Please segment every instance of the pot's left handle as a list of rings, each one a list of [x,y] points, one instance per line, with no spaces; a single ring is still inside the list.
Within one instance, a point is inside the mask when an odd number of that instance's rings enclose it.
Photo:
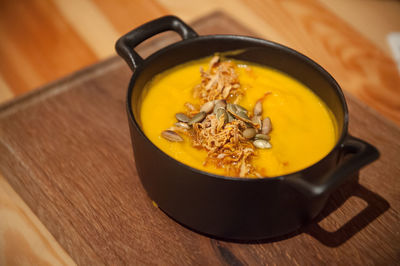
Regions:
[[[134,48],[139,44],[145,40],[157,34],[167,31],[171,30],[176,32],[184,39],[188,39],[197,37],[198,35],[195,31],[176,16],[165,16],[149,22],[129,32],[120,38],[116,43],[115,48],[117,52],[127,63],[132,70],[133,71],[142,64],[144,60],[139,54],[135,52]]]

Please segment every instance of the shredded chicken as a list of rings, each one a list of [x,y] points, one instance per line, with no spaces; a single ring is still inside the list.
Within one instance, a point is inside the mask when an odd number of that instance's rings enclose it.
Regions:
[[[230,61],[225,61],[221,62],[219,56],[215,56],[210,60],[209,68],[206,72],[204,69],[200,69],[201,77],[201,84],[200,84],[194,88],[194,94],[195,98],[199,98],[203,103],[219,99],[223,99],[236,98],[243,94],[240,88],[240,84],[238,78],[238,76],[235,71],[235,65]]]
[[[253,142],[243,136],[243,132],[250,127],[255,129],[255,132],[260,131],[260,124],[255,123],[247,118],[240,117],[239,113],[228,114],[226,107],[219,107],[223,109],[223,115],[215,110],[211,111],[205,116],[199,122],[187,123],[179,122],[169,129],[186,135],[190,138],[194,147],[206,150],[208,153],[204,165],[211,164],[224,169],[227,175],[243,177],[259,177],[261,176],[251,162],[257,152]],[[216,104],[217,100],[225,100],[224,103],[235,103],[243,95],[234,63],[230,61],[221,61],[219,56],[214,56],[210,61],[208,70],[200,69],[201,81],[194,89],[194,97],[200,99],[200,105],[208,105],[213,101],[212,107]],[[199,113],[201,108],[197,105],[188,102],[185,103],[186,115],[193,118]],[[262,107],[258,106],[257,114],[261,120],[261,115]],[[257,101],[262,102],[269,93],[267,93]],[[229,120],[228,116],[233,116]]]
[[[215,114],[210,114],[200,123],[193,124],[192,142],[194,147],[202,148],[208,151],[208,156],[204,164],[212,163],[219,167],[224,168],[227,174],[234,176],[258,176],[257,172],[250,162],[255,153],[254,145],[242,136],[242,132],[247,126],[242,120],[236,120],[225,124],[223,116],[219,121]],[[235,71],[235,65],[230,61],[225,61],[221,62],[219,56],[214,56],[210,61],[208,70],[200,69],[201,79],[201,83],[194,88],[194,96],[200,99],[202,103],[220,99],[228,100],[236,98],[242,94],[238,77]]]
[[[255,150],[252,144],[242,136],[242,130],[246,128],[246,125],[243,121],[235,120],[222,126],[217,119],[215,115],[212,114],[207,116],[203,122],[193,124],[193,137],[192,142],[194,147],[203,148],[208,151],[208,156],[204,164],[213,163],[218,167],[226,169],[227,173],[234,176],[239,176],[243,177],[247,175],[255,175],[255,170],[250,163],[251,157],[255,154]]]

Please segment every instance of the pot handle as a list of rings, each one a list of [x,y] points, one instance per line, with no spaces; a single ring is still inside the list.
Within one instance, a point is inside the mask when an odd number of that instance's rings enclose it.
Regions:
[[[358,138],[348,135],[341,147],[342,151],[346,156],[343,161],[341,161],[337,167],[331,171],[327,173],[320,183],[315,184],[302,179],[286,179],[285,181],[307,196],[310,197],[316,197],[324,194],[328,194],[335,190],[345,182],[351,175],[351,174],[379,158],[379,151],[372,145]]]
[[[157,34],[167,31],[171,30],[177,32],[184,40],[197,37],[198,35],[195,31],[176,16],[165,16],[144,24],[141,26],[129,32],[117,40],[115,47],[117,52],[127,63],[131,69],[133,71],[145,61],[139,54],[134,51],[134,48],[139,44],[145,40]]]

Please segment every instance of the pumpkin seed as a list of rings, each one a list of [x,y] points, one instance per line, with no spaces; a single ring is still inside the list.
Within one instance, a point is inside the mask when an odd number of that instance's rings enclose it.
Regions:
[[[226,107],[227,111],[233,115],[237,113],[237,108],[235,104],[232,104],[228,103]]]
[[[175,116],[178,121],[186,123],[189,122],[190,118],[186,115],[183,113],[178,113],[176,114],[175,115]]]
[[[200,107],[200,112],[210,113],[213,109],[215,104],[214,105],[214,101],[209,101],[202,105],[201,109]]]
[[[217,111],[220,107],[221,108],[225,109],[226,105],[226,101],[222,99],[218,100],[215,100],[214,104],[214,108],[213,112],[215,115]]]
[[[228,116],[228,123],[229,123],[235,120],[235,118],[231,113],[227,112],[226,112]]]
[[[237,104],[235,104],[236,110],[238,110],[238,112],[242,112],[246,114],[247,116],[248,112],[247,109],[246,109],[243,107]]]
[[[254,146],[260,149],[268,149],[272,147],[270,143],[267,141],[263,139],[258,139],[253,142],[253,144]]]
[[[269,135],[261,134],[256,134],[255,137],[255,139],[262,139],[268,141],[270,140],[270,136]]]
[[[247,139],[252,139],[256,134],[256,130],[253,128],[247,128],[243,131],[242,135],[243,133],[243,137],[245,137]]]
[[[183,140],[183,138],[175,132],[170,130],[164,130],[161,134],[161,136],[165,138],[167,140],[173,142],[182,142]]]
[[[253,123],[247,115],[247,110],[239,105],[233,104],[229,104],[228,102],[227,106],[227,110],[234,118],[239,119],[254,126]]]
[[[237,119],[244,121],[246,123],[251,125],[252,127],[253,125],[253,124],[249,117],[243,112],[240,111],[235,114],[232,115]]]
[[[258,131],[261,127],[262,122],[261,117],[261,116],[253,116],[252,120],[251,120],[254,126],[255,125],[257,129],[258,127]]]
[[[175,126],[186,129],[190,129],[190,127],[187,123],[181,122],[177,122],[176,124],[175,122]]]
[[[219,122],[221,116],[225,117],[224,118],[224,124],[228,122],[228,115],[224,108],[218,108],[216,112],[216,116]]]
[[[258,100],[255,105],[253,109],[253,112],[254,116],[261,116],[261,115],[263,111],[262,101],[260,100]]]
[[[267,134],[271,131],[272,127],[270,118],[268,117],[267,117],[263,120],[262,124],[261,133],[266,135]]]
[[[201,122],[206,116],[206,113],[202,111],[202,112],[197,113],[197,114],[190,119],[188,123],[190,125],[194,125],[192,124]]]
[[[249,123],[251,124],[252,122],[245,112],[240,111],[235,115],[237,115],[237,119],[238,117],[239,119],[245,121],[243,122]]]

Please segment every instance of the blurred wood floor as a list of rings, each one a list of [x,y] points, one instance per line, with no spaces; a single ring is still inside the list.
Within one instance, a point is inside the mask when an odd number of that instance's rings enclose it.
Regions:
[[[167,14],[174,14],[189,22],[217,10],[223,11],[250,29],[260,37],[279,42],[299,50],[314,59],[329,71],[340,62],[345,62],[352,71],[364,74],[369,82],[353,77],[352,73],[345,70],[332,73],[344,90],[350,92],[362,101],[400,126],[400,77],[394,63],[386,38],[390,32],[400,32],[400,2],[395,0],[287,0],[211,0],[195,1],[173,0],[120,0],[116,1],[98,0],[0,0],[0,104],[12,99],[87,66],[114,55],[114,43],[118,37],[145,22]],[[74,263],[42,224],[0,174],[0,265],[69,265]],[[354,61],[356,57],[363,60]]]
[[[331,42],[334,47],[335,33],[324,29],[333,17],[337,17],[343,23],[359,32],[390,59],[391,55],[386,39],[387,34],[394,31],[400,31],[400,2],[392,0],[337,0],[333,1],[325,0],[282,1],[278,0],[234,0],[230,1],[216,0],[192,1],[174,0],[120,0],[116,1],[98,0],[20,0],[16,1],[0,0],[0,102],[25,93],[79,69],[114,55],[114,42],[122,34],[145,22],[166,14],[176,14],[187,22],[216,10],[222,10],[250,28],[258,35],[296,48],[296,42],[304,43],[308,41],[309,50],[313,49],[313,40],[303,40],[298,38],[307,37],[307,23],[321,24],[321,37],[321,41]],[[400,87],[383,89],[372,96],[366,85],[365,91],[353,91],[356,96],[400,125]],[[302,17],[307,10],[322,8],[325,12],[310,14],[316,16],[308,21],[296,21],[296,17]],[[398,75],[393,77],[385,77],[386,86],[398,85]],[[331,56],[345,56],[338,50],[346,47],[336,47]],[[313,54],[304,49],[299,48],[308,55]],[[386,72],[391,75],[398,74],[394,72]],[[344,87],[345,90],[353,90],[349,87]],[[269,12],[273,6],[274,14]],[[349,54],[356,51],[344,51]],[[315,59],[325,67],[323,62]]]

